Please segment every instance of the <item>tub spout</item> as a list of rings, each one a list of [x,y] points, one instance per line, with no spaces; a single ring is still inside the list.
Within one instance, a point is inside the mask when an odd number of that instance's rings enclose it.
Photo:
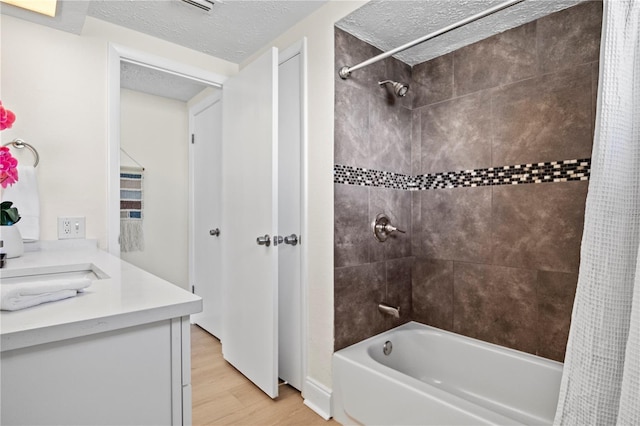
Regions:
[[[383,302],[378,305],[378,310],[382,313],[386,315],[392,316],[395,318],[400,318],[400,307],[394,307],[386,303]]]

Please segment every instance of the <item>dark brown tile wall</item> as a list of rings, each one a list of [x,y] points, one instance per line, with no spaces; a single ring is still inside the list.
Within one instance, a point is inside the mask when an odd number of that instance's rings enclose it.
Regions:
[[[593,125],[591,105],[592,79],[592,64],[583,64],[554,73],[537,76],[513,84],[497,87],[491,92],[491,124],[494,130],[488,134],[492,136],[492,166],[552,161],[564,159],[590,158]]]
[[[335,350],[340,349],[412,319],[464,335],[563,361],[577,279],[580,246],[588,181],[411,191],[335,184]],[[335,123],[335,163],[412,175],[591,157],[595,115],[602,3],[589,1],[505,32],[411,68],[393,58],[362,69],[345,81],[336,76]],[[377,49],[336,28],[336,67],[356,64],[381,52]],[[396,226],[408,228],[408,234],[397,234],[383,245],[372,238],[371,221],[380,211],[388,214]],[[397,100],[378,86],[377,81],[389,78],[411,83],[410,96]],[[402,319],[396,321],[377,312],[377,304],[384,300],[401,307]]]
[[[412,304],[415,320],[483,340],[563,361],[576,285],[588,181],[551,183],[419,191],[413,193],[412,253],[416,258],[413,270]],[[413,67],[414,108],[413,136],[422,140],[413,142],[413,173],[417,174],[584,158],[591,156],[598,72],[599,43],[602,3],[586,2]]]
[[[451,99],[421,108],[421,166],[419,174],[473,169],[491,167],[492,140],[491,135],[492,125],[490,105],[492,95],[487,91],[482,91],[470,95]]]
[[[411,271],[412,267],[411,248],[411,194],[407,191],[383,188],[336,184],[334,194],[335,202],[334,255],[335,277],[334,305],[335,339],[334,346],[337,350],[411,320]],[[410,66],[391,58],[356,72],[348,81],[336,77],[335,108],[335,163],[343,165],[407,174],[411,173],[412,114],[410,97],[399,99],[392,95],[386,87],[379,87],[378,81],[389,79],[410,83],[411,71]],[[336,28],[336,67],[356,64],[382,52]],[[371,224],[378,213],[385,213],[394,225],[408,233],[395,233],[383,244],[374,239]],[[400,307],[401,316],[399,320],[381,314],[377,309],[381,301]]]

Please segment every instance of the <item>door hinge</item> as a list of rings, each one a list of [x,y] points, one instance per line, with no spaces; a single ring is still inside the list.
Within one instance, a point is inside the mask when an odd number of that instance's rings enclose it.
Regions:
[[[195,134],[192,134],[191,137],[191,143],[194,144],[195,142]]]

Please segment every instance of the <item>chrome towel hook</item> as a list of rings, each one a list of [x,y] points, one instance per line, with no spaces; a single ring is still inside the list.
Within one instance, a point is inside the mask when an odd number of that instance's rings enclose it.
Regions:
[[[37,166],[39,162],[39,155],[37,151],[33,146],[21,139],[14,139],[13,141],[5,144],[2,146],[11,146],[18,149],[22,149],[26,148],[31,151],[35,158],[34,167],[38,167]]]

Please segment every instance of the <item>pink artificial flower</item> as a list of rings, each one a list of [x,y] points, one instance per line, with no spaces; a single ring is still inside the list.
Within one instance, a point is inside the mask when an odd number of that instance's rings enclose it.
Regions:
[[[17,167],[18,163],[16,159],[11,155],[9,148],[2,146],[0,149],[0,185],[5,189],[8,185],[12,185],[18,181],[18,172]]]
[[[2,106],[2,102],[0,100],[0,131],[9,128],[11,128],[16,118],[14,113],[10,110],[6,109]]]

